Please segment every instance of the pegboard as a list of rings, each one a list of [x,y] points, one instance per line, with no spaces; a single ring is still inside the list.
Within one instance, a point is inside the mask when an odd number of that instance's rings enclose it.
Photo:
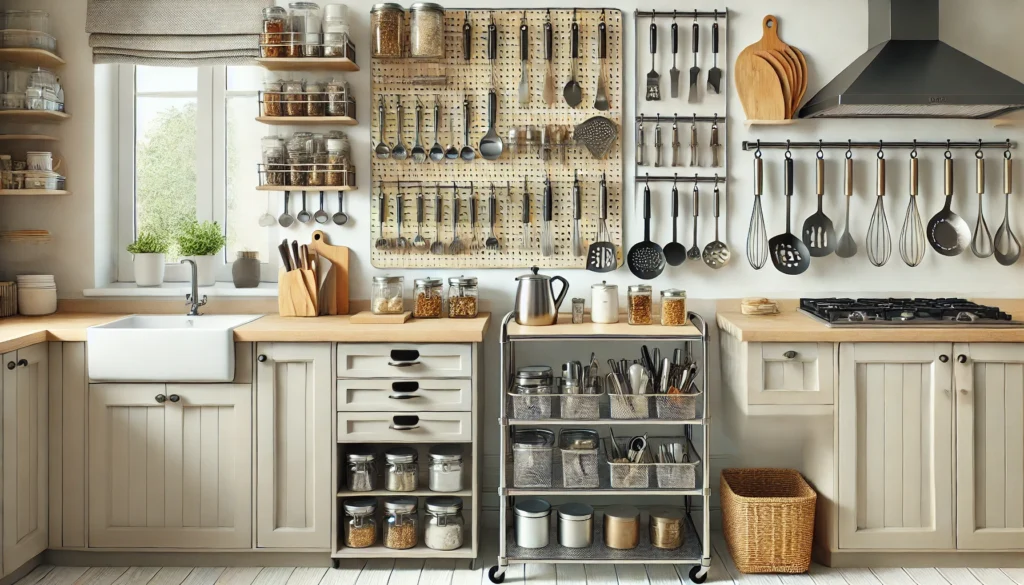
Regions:
[[[542,96],[547,65],[543,51],[543,27],[549,10],[446,10],[445,19],[446,58],[439,62],[424,62],[412,59],[372,59],[371,143],[379,142],[378,100],[383,96],[385,104],[384,141],[395,146],[398,99],[403,104],[402,140],[409,151],[415,143],[415,107],[422,104],[421,142],[428,151],[434,142],[433,108],[436,97],[441,106],[438,140],[445,149],[453,142],[460,150],[463,145],[462,99],[470,101],[469,144],[476,148],[487,131],[487,96],[492,84],[492,68],[486,52],[486,31],[492,17],[497,28],[498,52],[493,75],[498,102],[495,126],[506,147],[499,160],[486,161],[478,153],[472,162],[445,160],[438,162],[371,158],[372,192],[371,264],[377,268],[508,268],[513,267],[586,268],[586,257],[572,256],[572,188],[574,176],[578,176],[582,194],[582,217],[580,221],[584,250],[597,237],[599,180],[605,177],[608,195],[607,226],[622,264],[622,13],[617,10],[589,9],[575,12],[581,35],[577,75],[584,98],[578,109],[569,107],[562,98],[562,89],[571,76],[570,30],[573,19],[573,9],[550,10],[554,42],[555,103],[549,109]],[[509,153],[508,134],[510,127],[557,125],[572,127],[600,114],[616,122],[618,137],[606,159],[594,159],[584,147],[570,142],[563,165],[558,154],[546,162],[535,152]],[[399,192],[403,197],[403,234],[410,242],[416,233],[416,200],[421,188],[424,196],[424,224],[420,233],[432,243],[436,237],[434,196],[440,191],[443,218],[440,232],[447,253],[440,255],[377,248],[374,243],[382,237],[393,242],[397,239],[396,203]],[[470,196],[478,200],[477,239],[481,242],[488,234],[488,198],[493,184],[496,201],[495,233],[501,244],[501,251],[484,250],[458,255],[447,254],[451,236],[452,192],[460,196],[459,236],[465,244],[470,238]],[[546,176],[552,182],[555,255],[544,257],[540,251],[543,188]],[[597,30],[603,17],[607,34],[606,70],[609,111],[593,109],[600,62],[597,57]],[[530,104],[521,106],[517,97],[521,73],[519,29],[524,13],[529,30],[530,46],[528,66]],[[524,187],[531,197],[531,234],[529,250],[522,250],[522,211]],[[467,16],[473,28],[471,61],[463,59],[462,28]],[[381,188],[386,198],[382,231],[378,198]]]

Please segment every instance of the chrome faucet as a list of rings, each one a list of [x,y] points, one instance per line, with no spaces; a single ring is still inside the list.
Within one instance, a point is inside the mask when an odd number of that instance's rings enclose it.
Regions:
[[[198,283],[198,270],[195,261],[191,259],[182,259],[181,264],[188,263],[191,267],[191,294],[186,294],[186,301],[191,305],[187,316],[200,316],[199,308],[207,304],[207,299],[206,294],[199,300]]]

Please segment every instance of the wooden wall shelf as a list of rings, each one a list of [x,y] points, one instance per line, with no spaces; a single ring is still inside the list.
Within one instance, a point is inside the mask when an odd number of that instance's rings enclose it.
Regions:
[[[49,190],[27,189],[5,189],[0,191],[0,196],[62,196],[69,195],[72,193],[66,190]]]
[[[257,62],[266,69],[273,71],[333,71],[354,72],[359,71],[359,67],[354,61],[340,56],[339,58],[258,58]]]
[[[43,110],[0,110],[0,119],[9,122],[38,123],[60,123],[70,119],[71,115],[64,112],[60,112]]]
[[[0,141],[56,141],[59,139],[50,135],[32,134],[0,134]]]
[[[270,125],[335,125],[354,126],[358,124],[355,118],[344,116],[327,116],[323,117],[317,116],[269,117],[271,116],[260,116],[255,119],[259,122]]]
[[[0,61],[34,67],[40,67],[48,69],[54,69],[62,66],[66,64],[65,60],[53,53],[42,49],[32,48],[0,48]]]

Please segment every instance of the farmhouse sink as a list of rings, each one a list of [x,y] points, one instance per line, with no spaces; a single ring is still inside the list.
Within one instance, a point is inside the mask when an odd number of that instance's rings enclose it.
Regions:
[[[134,315],[106,324],[87,328],[88,375],[91,380],[121,382],[228,382],[233,381],[235,366],[233,329],[256,319],[260,315]]]

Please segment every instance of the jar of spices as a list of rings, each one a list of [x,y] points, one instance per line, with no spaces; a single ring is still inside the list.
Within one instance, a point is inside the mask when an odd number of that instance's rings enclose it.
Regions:
[[[413,316],[418,319],[425,318],[441,318],[443,301],[443,284],[441,279],[431,278],[414,279],[414,298],[415,302],[413,312]]]
[[[285,36],[288,12],[282,7],[274,6],[263,8],[263,33],[260,38],[261,56],[265,58],[280,58],[286,56]]]
[[[451,496],[427,497],[425,503],[426,510],[424,536],[424,542],[427,547],[434,550],[448,551],[458,549],[463,546],[465,521],[461,513],[463,503],[461,498]]]
[[[372,56],[376,58],[399,58],[403,56],[403,27],[404,11],[401,5],[396,3],[378,3],[371,8],[371,36]]]
[[[652,324],[652,287],[648,285],[632,285],[627,288],[628,302],[628,323],[631,325],[648,325]]]
[[[679,548],[684,543],[683,512],[680,508],[664,506],[650,508],[649,530],[650,542],[655,548],[671,550]]]
[[[608,284],[605,280],[601,283],[592,285],[592,299],[591,318],[592,322],[603,324],[617,323],[619,318],[618,287],[614,284]]]
[[[333,80],[326,85],[327,99],[327,115],[334,117],[351,116],[351,112],[348,106],[348,96],[347,85],[343,82],[337,80]]]
[[[308,178],[310,173],[311,161],[311,156],[304,154],[297,154],[289,157],[288,161],[289,167],[289,184],[293,186],[304,186],[308,185]]]
[[[399,492],[406,492],[415,491],[418,487],[418,455],[415,449],[408,447],[398,447],[388,450],[385,454],[385,490]]]
[[[254,288],[258,286],[260,282],[261,267],[259,259],[259,255],[257,251],[238,251],[236,260],[232,263],[232,278],[235,288]]]
[[[639,545],[639,535],[640,513],[636,507],[629,505],[612,505],[605,509],[603,519],[603,529],[605,544],[608,548],[621,550],[634,549]]]
[[[306,116],[321,117],[325,116],[327,107],[327,98],[324,92],[324,83],[317,81],[311,81],[306,83],[305,94],[307,102]]]
[[[374,314],[401,314],[404,310],[404,276],[374,276],[371,292],[371,309]]]
[[[284,115],[284,111],[282,103],[282,93],[284,85],[282,81],[278,80],[269,80],[264,83],[264,89],[261,103],[263,116],[276,117],[280,117]]]
[[[374,517],[377,509],[377,502],[375,497],[359,497],[346,499],[343,506],[345,516],[344,529],[344,542],[346,547],[353,548],[365,548],[375,545],[377,541],[377,524]]]
[[[323,57],[338,58],[346,57],[346,51],[348,39],[347,24],[344,32],[324,32],[323,37]]]
[[[343,4],[329,4],[324,6],[323,13],[324,17],[323,24],[324,41],[323,46],[323,57],[345,57],[348,39],[349,27],[347,21],[347,7]]]
[[[413,3],[410,9],[410,57],[440,59],[444,58],[445,46],[444,32],[445,24],[445,16],[444,9],[440,4],[425,2]]]
[[[261,141],[261,149],[263,154],[264,172],[264,185],[283,186],[287,184],[287,158],[284,140],[277,136],[266,136]]]
[[[686,303],[686,291],[678,289],[667,289],[661,291],[661,324],[664,326],[678,326],[686,324],[687,320]]]
[[[429,490],[439,492],[457,492],[463,490],[464,486],[463,479],[463,457],[462,448],[457,445],[442,444],[431,447],[429,451]]]
[[[567,548],[589,548],[593,543],[594,517],[594,509],[590,505],[579,503],[569,503],[560,506],[557,515],[557,538],[560,545]]]
[[[283,82],[284,101],[286,105],[285,111],[287,116],[301,117],[306,115],[307,108],[306,105],[306,97],[304,91],[304,80],[291,80]]]
[[[549,543],[549,532],[551,505],[542,499],[525,499],[517,502],[514,507],[514,526],[516,543],[520,548],[537,549],[546,547]]]
[[[448,317],[453,318],[475,318],[478,314],[478,300],[479,294],[478,279],[474,277],[458,276],[460,277],[451,277],[447,280],[449,285],[448,294]]]
[[[301,57],[319,57],[321,40],[321,14],[319,5],[315,2],[293,2],[288,5],[291,18],[292,30],[297,36],[294,40],[302,44]]]
[[[328,186],[344,186],[344,173],[342,167],[341,140],[328,138],[327,141],[327,170],[324,183]]]
[[[318,153],[310,157],[312,163],[308,177],[308,186],[326,186],[326,173],[328,165],[328,153]]]
[[[346,466],[345,473],[348,490],[356,492],[376,491],[378,480],[376,457],[373,451],[369,447],[353,446],[346,453]]]
[[[385,511],[383,522],[383,531],[384,547],[401,550],[413,548],[418,544],[417,519],[417,499],[413,497],[399,497],[386,500],[384,505]]]

